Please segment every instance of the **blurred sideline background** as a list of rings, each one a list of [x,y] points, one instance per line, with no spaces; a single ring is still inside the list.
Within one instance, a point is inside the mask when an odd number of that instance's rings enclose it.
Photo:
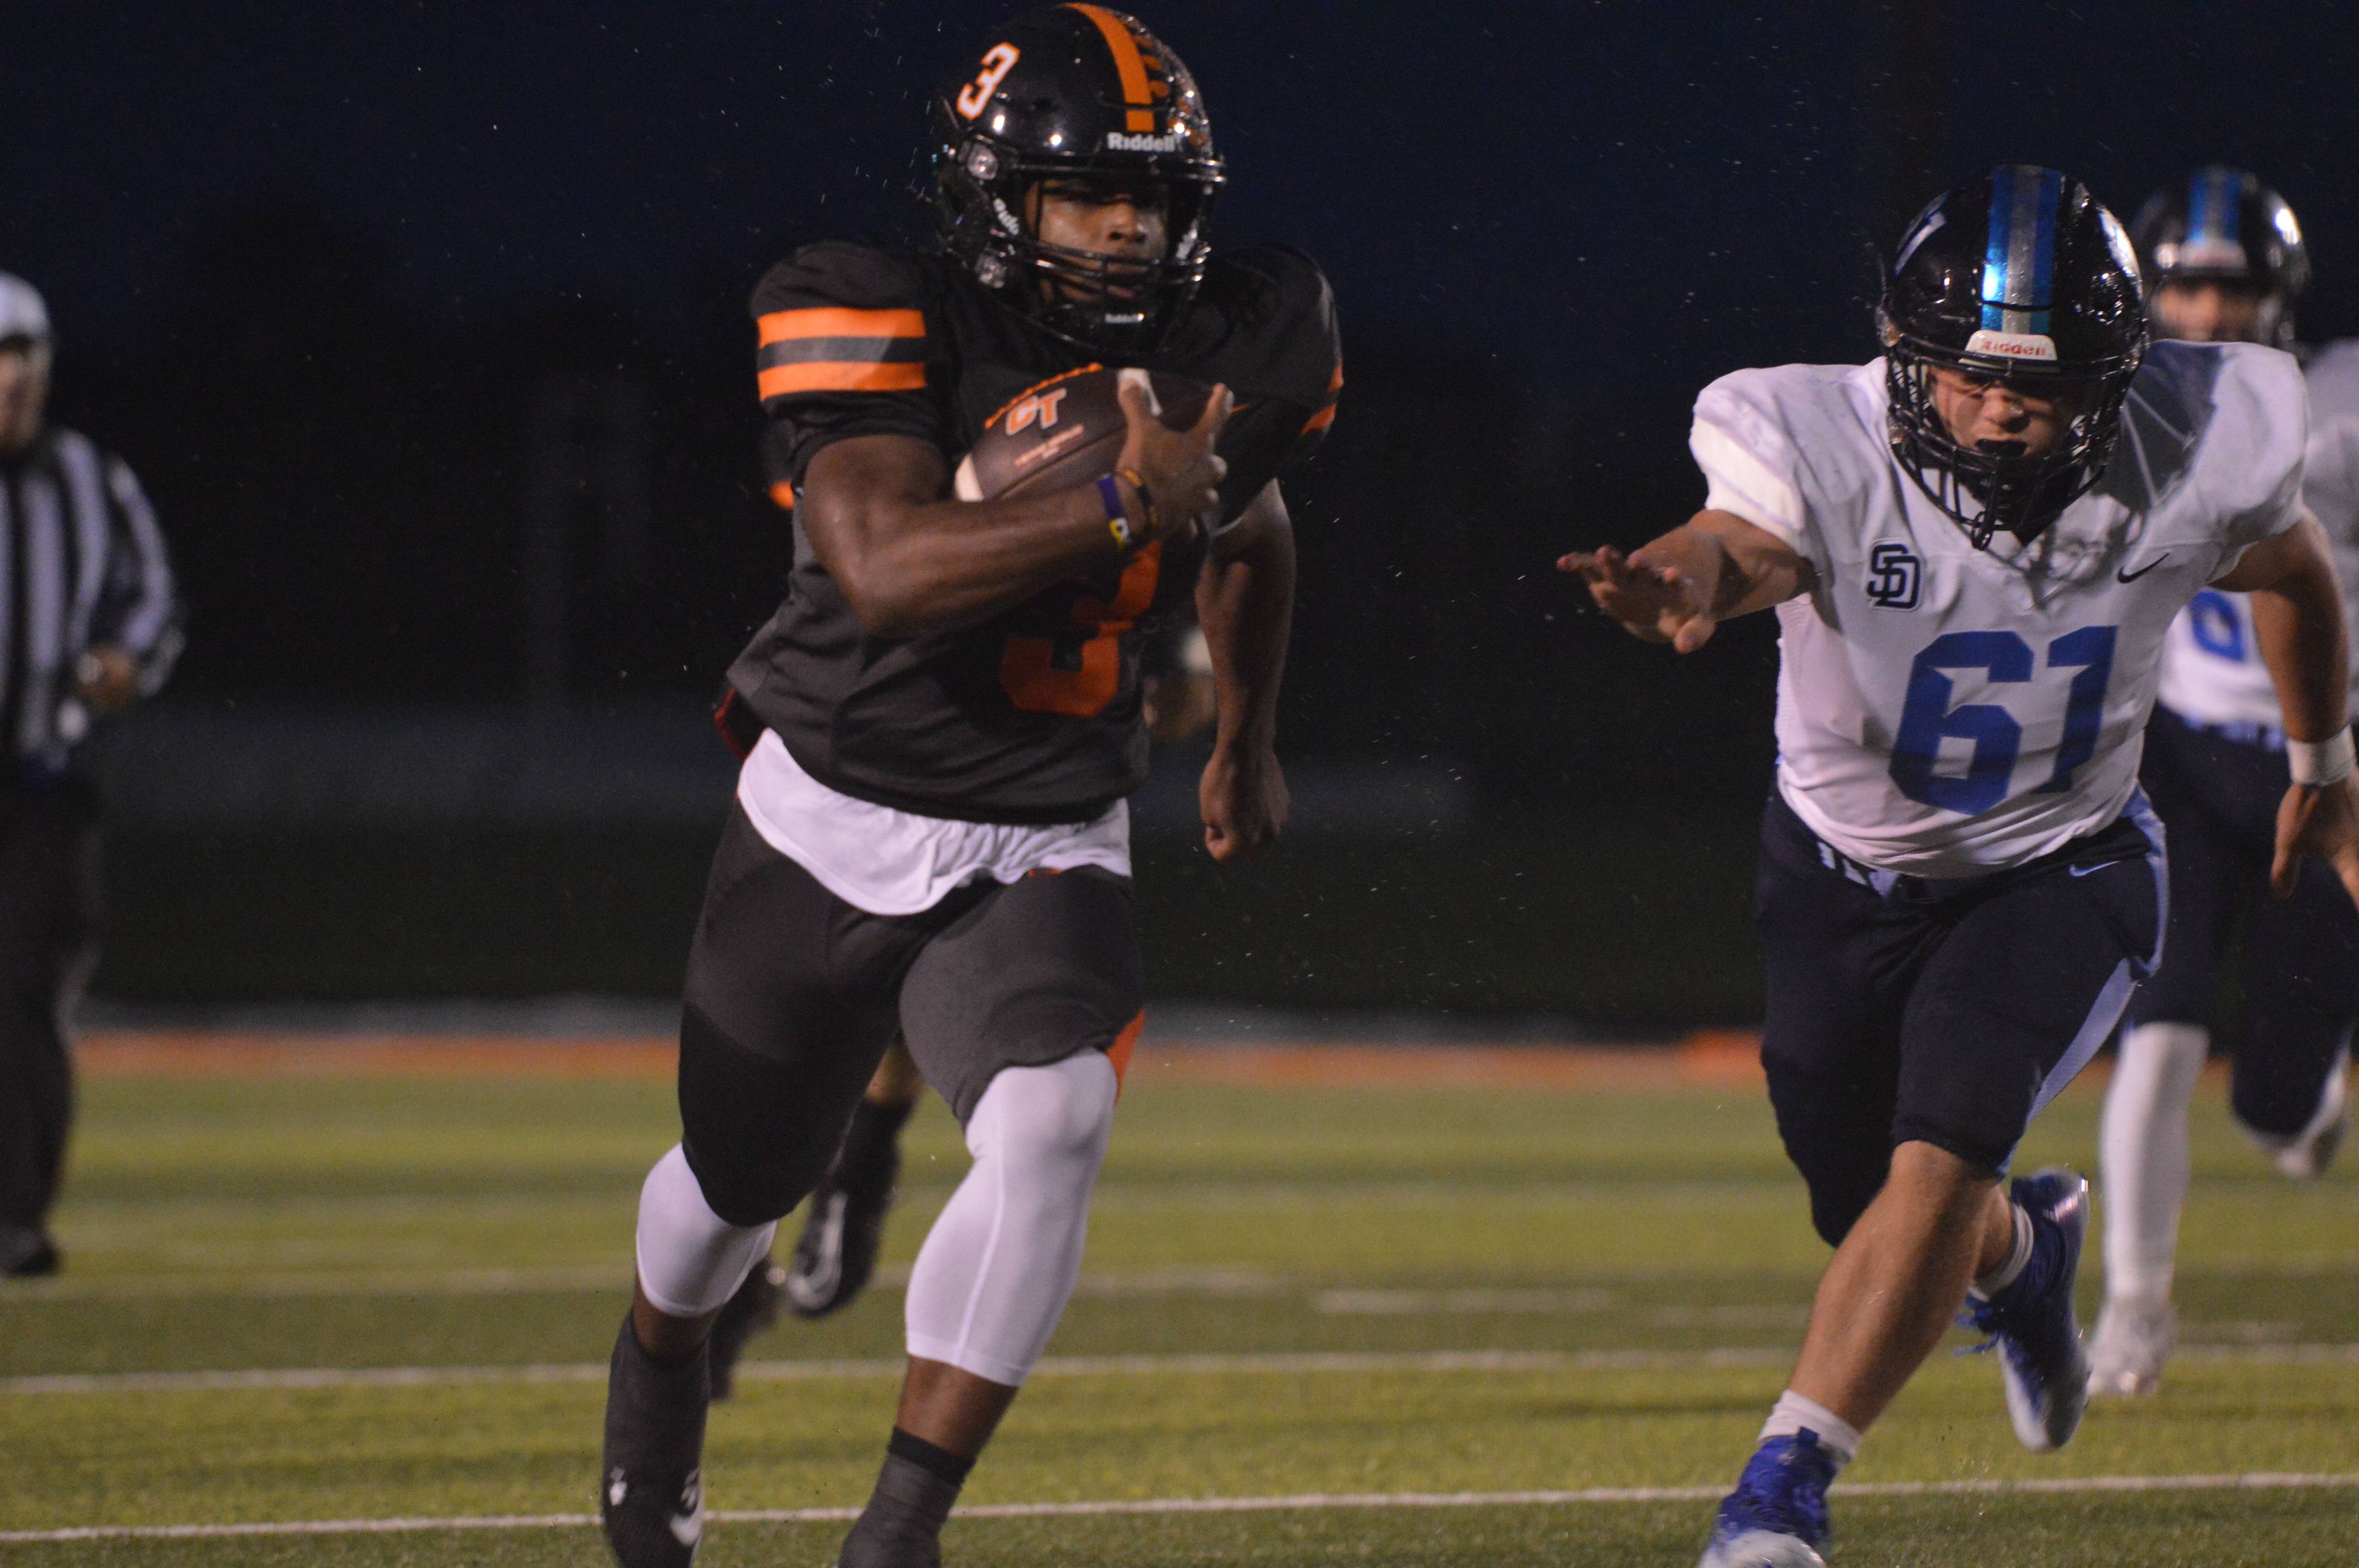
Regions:
[[[95,1020],[197,1018],[258,1004],[595,996],[657,1004],[672,993],[732,771],[701,716],[726,661],[777,601],[788,537],[756,471],[745,297],[763,267],[826,235],[924,232],[910,186],[926,95],[1008,5],[832,0],[683,16],[668,7],[327,8],[271,15],[216,0],[175,8],[169,46],[139,16],[32,0],[0,17],[17,117],[48,132],[0,148],[0,261],[49,291],[60,338],[55,416],[125,453],[155,496],[190,601],[190,653],[166,697],[109,734],[112,923]],[[1647,1040],[1753,1018],[1759,989],[1747,915],[1754,824],[1767,783],[1774,635],[1763,620],[1688,662],[1631,644],[1582,612],[1549,562],[1577,543],[1643,540],[1701,499],[1683,441],[1694,391],[1741,364],[1867,357],[1875,252],[1934,189],[1995,158],[2039,158],[2074,170],[2125,212],[2194,162],[2221,157],[2260,170],[2304,216],[2321,274],[2304,321],[2321,339],[2359,329],[2359,191],[2342,177],[2359,108],[2331,67],[2359,47],[2359,16],[2341,8],[2158,2],[2125,17],[2015,5],[2002,26],[1926,4],[1831,0],[1811,27],[1712,5],[1530,7],[1470,16],[1405,5],[1143,5],[1201,76],[1232,171],[1219,237],[1299,243],[1328,267],[1343,305],[1349,386],[1327,450],[1292,489],[1303,570],[1280,745],[1296,793],[1290,838],[1261,865],[1218,875],[1194,847],[1193,754],[1164,755],[1138,811],[1141,914],[1155,995],[1189,1003],[1422,1016],[1436,1028]]]

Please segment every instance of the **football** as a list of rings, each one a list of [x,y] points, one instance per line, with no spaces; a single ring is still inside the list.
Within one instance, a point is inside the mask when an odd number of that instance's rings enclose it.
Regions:
[[[1092,365],[1061,374],[1027,389],[993,415],[955,473],[954,489],[959,500],[976,501],[1062,490],[1093,481],[1113,470],[1125,442],[1127,425],[1116,394],[1120,371]],[[1212,387],[1188,378],[1158,372],[1149,375],[1162,421],[1169,427],[1186,429],[1201,417]]]

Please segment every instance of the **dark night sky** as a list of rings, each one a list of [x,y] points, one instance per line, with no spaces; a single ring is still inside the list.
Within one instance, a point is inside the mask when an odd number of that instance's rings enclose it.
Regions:
[[[921,230],[908,195],[929,92],[972,67],[1002,5],[843,0],[726,4],[185,4],[165,9],[13,0],[0,8],[0,264],[46,288],[60,325],[60,408],[127,452],[157,492],[196,607],[181,690],[479,698],[513,691],[527,412],[551,379],[625,373],[645,395],[658,447],[651,576],[617,575],[575,639],[603,680],[705,686],[774,599],[779,541],[755,484],[745,290],[771,260],[813,238]],[[1701,492],[1683,453],[1688,402],[1707,379],[1742,364],[1866,357],[1872,250],[1939,186],[1996,159],[2051,162],[2081,175],[2126,215],[2152,187],[2212,157],[2248,164],[2287,192],[2319,255],[2313,333],[2359,332],[2359,5],[2234,4],[1582,4],[1438,6],[1389,0],[1174,0],[1145,16],[1195,68],[1233,171],[1215,238],[1288,240],[1320,257],[1336,283],[1353,382],[1307,506],[1295,732],[1465,752],[1518,730],[1516,693],[1486,673],[1507,666],[1536,693],[1593,688],[1626,653],[1565,622],[1544,561],[1570,543],[1645,537]],[[1469,680],[1500,694],[1492,718],[1462,700]],[[1675,683],[1655,662],[1610,678]],[[1353,706],[1382,687],[1423,697]]]
[[[2346,68],[2359,54],[2359,8],[2324,5],[1950,5],[1927,81],[1894,87],[1895,22],[1874,0],[1773,7],[1717,4],[1456,5],[1188,0],[1146,15],[1197,69],[1235,174],[1221,232],[1294,241],[1326,261],[1353,330],[1449,341],[1511,362],[1584,408],[1612,404],[1635,381],[1648,405],[1750,359],[1859,352],[1865,245],[1927,190],[1893,191],[1886,134],[1898,92],[1939,115],[1931,166],[1949,176],[2000,156],[2051,162],[2081,174],[2126,213],[2151,185],[2201,157],[2245,160],[2288,193],[2321,252],[2321,327],[2359,328],[2345,280],[2359,276],[2359,191],[2346,177],[2359,112]],[[242,204],[286,197],[316,203],[384,251],[392,287],[429,320],[573,294],[625,306],[656,329],[737,306],[737,287],[799,240],[907,224],[903,182],[926,86],[973,56],[1002,6],[831,0],[723,5],[582,4],[97,6],[16,0],[0,24],[13,128],[0,145],[0,259],[50,292],[68,341],[114,350],[157,332],[158,302],[201,228]]]

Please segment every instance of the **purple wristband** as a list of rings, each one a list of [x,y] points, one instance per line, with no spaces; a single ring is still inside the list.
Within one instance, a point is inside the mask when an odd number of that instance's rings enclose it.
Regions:
[[[1133,533],[1123,501],[1116,475],[1109,474],[1100,478],[1095,483],[1106,513],[1108,526],[1118,548],[1127,549],[1132,542]]]

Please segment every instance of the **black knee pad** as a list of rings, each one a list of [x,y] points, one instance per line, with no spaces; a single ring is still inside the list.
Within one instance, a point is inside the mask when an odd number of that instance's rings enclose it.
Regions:
[[[712,1211],[733,1225],[751,1227],[779,1219],[793,1210],[818,1184],[832,1160],[857,1100],[857,1092],[841,1103],[813,1103],[811,1077],[741,1048],[691,1007],[683,1014],[679,1080],[683,1152]]]

